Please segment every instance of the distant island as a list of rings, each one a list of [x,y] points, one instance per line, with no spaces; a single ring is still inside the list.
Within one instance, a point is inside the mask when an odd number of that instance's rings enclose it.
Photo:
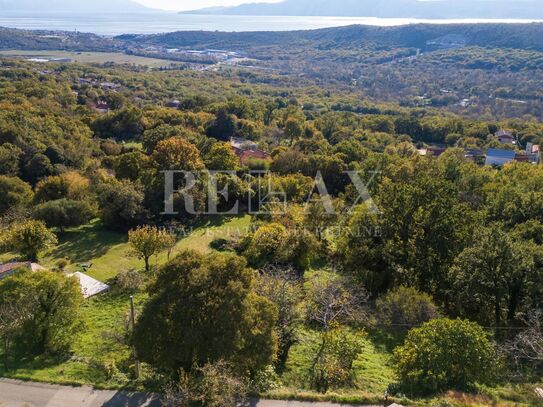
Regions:
[[[328,0],[285,0],[279,3],[253,3],[232,7],[214,7],[182,12],[186,14],[251,15],[266,16],[330,16],[353,17],[406,18],[443,19],[478,18],[493,19],[543,19],[543,6],[540,0],[438,0],[432,1],[410,0],[337,0],[332,2]]]
[[[75,13],[122,13],[148,12],[153,10],[131,0],[101,0],[85,1],[63,0],[49,0],[45,1],[35,0],[0,0],[0,10],[4,13],[30,13],[34,15],[56,13],[62,13],[66,14]]]

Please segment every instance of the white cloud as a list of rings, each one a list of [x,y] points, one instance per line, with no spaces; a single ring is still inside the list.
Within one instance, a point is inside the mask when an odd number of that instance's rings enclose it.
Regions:
[[[187,10],[191,10],[208,7],[221,6],[235,6],[243,3],[266,2],[279,2],[283,0],[135,0],[137,2],[149,7],[157,9],[172,10],[178,11]]]

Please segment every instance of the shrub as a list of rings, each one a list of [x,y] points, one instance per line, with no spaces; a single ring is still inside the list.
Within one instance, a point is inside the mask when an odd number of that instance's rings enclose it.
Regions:
[[[61,259],[56,262],[56,267],[60,270],[62,271],[63,270],[68,266],[69,262],[69,260],[67,259]]]
[[[236,376],[232,367],[223,361],[213,363],[209,363],[196,370],[200,377],[197,387],[200,404],[207,407],[236,407],[239,401],[243,399],[247,391],[245,382]]]
[[[339,325],[334,324],[331,330],[324,332],[322,336],[322,342],[312,367],[311,376],[312,387],[316,390],[325,393],[331,388],[335,389],[352,384],[354,376],[353,364],[363,350],[366,334],[363,332],[357,332]]]
[[[227,239],[221,238],[216,238],[218,239],[214,239],[210,244],[210,247],[215,250],[220,251],[225,251],[229,249],[229,245],[230,243]]]
[[[185,407],[194,406],[217,407],[236,407],[245,397],[247,393],[247,387],[245,382],[236,375],[230,365],[222,360],[193,369],[190,373],[182,373],[179,382],[166,389],[163,401],[164,405],[170,407]]]
[[[250,383],[250,392],[261,394],[268,391],[279,388],[281,386],[281,382],[279,377],[275,370],[274,366],[270,365],[256,373]]]
[[[145,285],[145,278],[142,274],[135,270],[123,270],[119,272],[116,278],[116,287],[122,292],[134,293],[143,289]]]
[[[34,217],[39,220],[45,222],[48,227],[57,227],[62,231],[66,228],[73,227],[77,227],[87,223],[94,217],[94,211],[92,207],[85,202],[63,199],[52,201],[46,202],[35,207],[33,213]]]
[[[432,319],[439,317],[439,312],[437,307],[433,302],[431,297],[425,293],[421,293],[414,288],[400,287],[388,293],[377,301],[377,314],[381,323],[388,325],[404,326],[408,328],[420,325]]]
[[[314,259],[318,250],[318,243],[315,237],[306,231],[288,231],[286,227],[279,223],[270,223],[262,226],[255,232],[244,254],[252,266],[257,267],[261,267],[267,264],[289,264],[294,266],[299,270],[304,270],[308,269],[312,259]]]
[[[288,235],[286,228],[282,225],[277,223],[270,223],[259,228],[255,233],[248,249],[246,255],[252,265],[262,265],[268,262],[275,262],[279,254],[280,248],[282,244],[286,239]]]
[[[408,334],[403,346],[397,347],[394,353],[397,373],[402,386],[407,392],[421,394],[429,394],[452,389],[465,389],[477,384],[488,384],[495,378],[499,364],[497,352],[484,329],[475,323],[463,320],[452,320],[444,318],[430,321],[418,328],[412,329]]]
[[[66,277],[59,273],[54,273],[47,271],[22,271],[0,281],[0,308],[5,304],[16,303],[20,300],[27,300],[32,302],[31,315],[14,337],[17,350],[23,354],[39,355],[45,353],[54,354],[68,351],[75,334],[81,330],[81,321],[79,310],[83,301],[78,280],[74,277]]]
[[[0,176],[0,196],[2,197],[0,200],[0,215],[5,214],[11,207],[17,207],[28,206],[31,202],[33,198],[33,193],[31,187],[27,183],[16,177]]]

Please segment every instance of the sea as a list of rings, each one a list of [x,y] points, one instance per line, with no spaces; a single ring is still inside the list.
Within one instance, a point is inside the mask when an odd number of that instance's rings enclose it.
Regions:
[[[154,34],[177,31],[219,31],[232,32],[255,31],[279,31],[306,30],[359,24],[377,26],[393,26],[422,23],[448,24],[457,23],[520,23],[543,22],[543,20],[492,20],[486,19],[430,20],[407,18],[340,17],[266,16],[193,15],[164,12],[150,13],[103,14],[95,13],[75,14],[27,15],[7,14],[0,11],[0,27],[88,32],[101,35],[112,36],[123,34]]]

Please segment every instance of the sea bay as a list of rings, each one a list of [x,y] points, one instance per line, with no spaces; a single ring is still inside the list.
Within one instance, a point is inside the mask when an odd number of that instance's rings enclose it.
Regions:
[[[200,31],[225,31],[229,32],[244,31],[279,31],[304,30],[360,24],[378,26],[392,26],[421,23],[449,24],[454,23],[520,23],[541,22],[541,20],[496,20],[474,19],[448,20],[428,20],[409,18],[340,17],[268,16],[195,15],[161,12],[117,14],[119,13],[78,14],[28,15],[7,14],[0,12],[0,26],[12,28],[90,32],[102,35],[139,34],[149,34],[179,31]]]

